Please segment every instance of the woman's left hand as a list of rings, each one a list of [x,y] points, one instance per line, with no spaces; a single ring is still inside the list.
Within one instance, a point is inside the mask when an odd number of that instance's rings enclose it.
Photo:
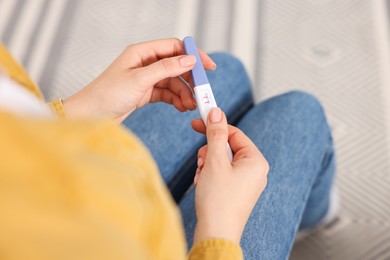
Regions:
[[[191,55],[184,55],[184,50],[182,41],[178,39],[164,39],[131,45],[125,49],[119,57],[97,78],[84,88],[72,96],[64,100],[64,106],[67,116],[72,117],[110,117],[122,121],[135,110],[149,103],[158,102],[162,101],[168,104],[172,104],[177,109],[182,112],[195,109],[196,104],[191,91],[179,77],[181,75],[185,81],[190,82],[190,76],[189,71],[194,67],[196,60],[195,56]],[[207,54],[199,50],[203,65],[207,70],[212,70],[216,68],[215,64]]]

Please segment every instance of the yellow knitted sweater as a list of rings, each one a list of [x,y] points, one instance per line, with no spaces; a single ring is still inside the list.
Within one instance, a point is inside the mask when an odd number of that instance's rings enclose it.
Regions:
[[[64,118],[37,118],[18,116],[6,111],[0,111],[0,259],[186,259],[242,259],[242,253],[240,247],[232,242],[220,239],[208,239],[195,244],[187,257],[184,237],[179,212],[160,177],[158,170],[149,152],[133,134],[111,120],[75,120]],[[0,43],[0,68],[14,80],[41,99],[41,92]],[[56,113],[63,116],[64,111],[60,101],[49,103]]]

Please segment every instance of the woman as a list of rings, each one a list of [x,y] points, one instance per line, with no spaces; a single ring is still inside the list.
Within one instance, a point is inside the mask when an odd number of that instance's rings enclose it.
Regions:
[[[162,178],[179,202],[191,259],[242,259],[241,243],[246,259],[284,259],[288,257],[298,229],[311,228],[328,219],[330,214],[329,197],[334,171],[334,160],[331,136],[322,108],[316,99],[305,93],[293,92],[273,98],[253,107],[248,78],[242,65],[237,59],[225,54],[208,55],[200,51],[202,62],[206,69],[215,70],[208,75],[220,108],[209,113],[207,128],[195,112],[180,113],[197,108],[191,90],[183,80],[189,81],[189,73],[196,61],[194,56],[183,54],[182,42],[177,39],[166,39],[131,45],[96,79],[79,92],[68,98],[51,102],[50,106],[59,118],[53,117],[38,99],[41,95],[4,50],[0,48],[1,66],[4,71],[0,86],[0,136],[1,150],[0,198],[2,246],[2,258],[15,258],[146,259],[185,259],[185,241],[177,209],[159,176],[157,168],[144,146],[130,133],[117,123],[121,122],[132,130],[149,148],[160,170]],[[188,188],[187,179],[194,177],[195,188],[189,190],[182,199],[183,190]],[[227,140],[234,153],[233,163],[229,162],[226,153]],[[191,119],[194,131],[207,135],[207,145],[203,145],[203,137],[194,133],[188,126]],[[227,124],[227,119],[237,124],[237,128]],[[195,178],[191,165],[196,164]],[[155,103],[161,101],[172,106]]]

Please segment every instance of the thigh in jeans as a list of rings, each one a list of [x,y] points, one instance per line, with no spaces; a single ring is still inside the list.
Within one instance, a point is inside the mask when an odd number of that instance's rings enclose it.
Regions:
[[[329,128],[321,106],[315,98],[302,92],[292,92],[269,99],[253,108],[241,119],[237,126],[250,137],[268,160],[270,167],[267,186],[253,210],[242,237],[242,247],[246,259],[284,259],[288,257],[304,211],[314,185],[320,186],[324,196],[317,196],[318,207],[312,210],[321,217],[326,213],[329,191],[334,171],[334,164],[332,143]],[[186,195],[180,204],[186,232],[186,237],[190,248],[192,242],[192,238],[196,222],[194,206],[194,191]]]

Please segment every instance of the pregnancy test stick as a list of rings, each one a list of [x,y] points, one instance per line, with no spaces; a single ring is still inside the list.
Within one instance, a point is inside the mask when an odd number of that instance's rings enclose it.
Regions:
[[[194,55],[196,58],[196,63],[194,67],[191,71],[191,75],[194,87],[195,97],[198,109],[203,120],[205,125],[207,126],[207,120],[208,114],[212,108],[217,107],[217,105],[210,85],[205,71],[202,62],[200,58],[196,44],[193,38],[188,36],[183,39],[185,53],[189,55]],[[232,150],[227,142],[227,151],[230,162],[232,161],[233,157]]]

